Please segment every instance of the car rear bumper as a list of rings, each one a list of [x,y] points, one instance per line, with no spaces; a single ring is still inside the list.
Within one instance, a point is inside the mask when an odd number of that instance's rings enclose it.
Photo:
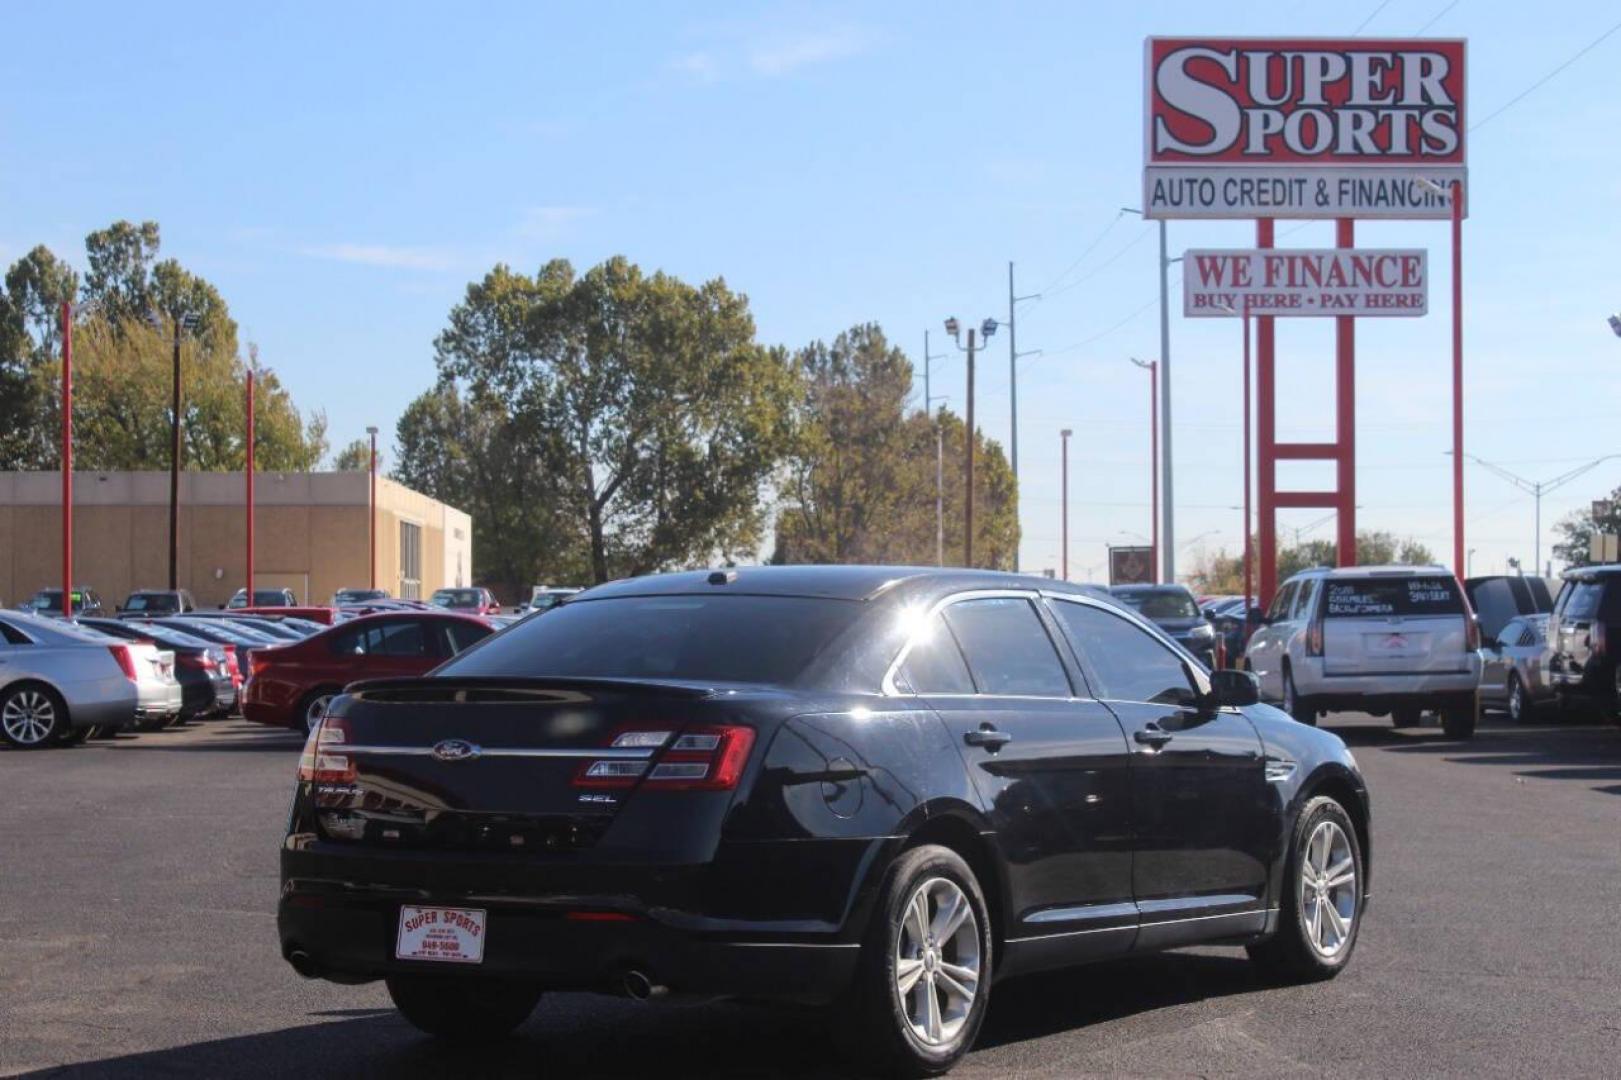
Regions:
[[[1325,671],[1324,660],[1318,656],[1301,659],[1293,670],[1296,690],[1302,697],[1344,699],[1370,698],[1394,701],[1425,701],[1440,698],[1475,694],[1480,683],[1480,662],[1472,656],[1469,661],[1455,670],[1435,672],[1334,673]]]
[[[340,981],[363,981],[395,974],[445,971],[522,978],[552,989],[617,990],[633,970],[675,993],[815,1002],[831,1001],[848,987],[859,952],[859,928],[865,922],[853,885],[883,841],[798,841],[752,845],[744,857],[694,865],[652,865],[543,859],[530,861],[471,854],[348,852],[330,841],[283,849],[278,924],[282,955],[304,973]],[[470,908],[487,912],[484,959],[477,966],[401,960],[394,956],[402,904]],[[785,909],[800,908],[818,887],[845,894],[835,919],[823,919],[801,909],[788,918],[760,918],[758,912],[738,910],[740,892],[760,893],[767,879]],[[779,859],[800,852],[798,876]]]

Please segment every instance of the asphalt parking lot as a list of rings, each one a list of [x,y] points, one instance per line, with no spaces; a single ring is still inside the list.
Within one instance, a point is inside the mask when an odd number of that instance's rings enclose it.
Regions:
[[[46,753],[0,752],[5,827],[0,833],[0,1072],[62,1075],[439,1076],[845,1075],[816,1017],[740,1005],[650,1006],[578,994],[549,997],[515,1040],[475,1054],[438,1047],[395,1018],[381,986],[341,987],[299,979],[278,957],[273,914],[280,837],[299,740],[233,720]],[[1328,720],[1354,747],[1375,797],[1375,896],[1350,971],[1333,983],[1278,989],[1258,983],[1240,950],[1207,948],[998,985],[984,1034],[956,1076],[1222,1075],[1445,1076],[1621,1075],[1621,871],[1621,731],[1609,726],[1487,724],[1472,743],[1449,742],[1433,726],[1397,733],[1382,721],[1338,716]]]

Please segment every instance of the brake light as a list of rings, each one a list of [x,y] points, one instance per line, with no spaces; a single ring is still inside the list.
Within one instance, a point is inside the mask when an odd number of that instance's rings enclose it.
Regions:
[[[132,653],[127,645],[120,644],[108,646],[109,651],[121,669],[126,678],[132,682],[138,682],[138,676]]]
[[[198,654],[192,654],[176,653],[176,663],[183,667],[198,669],[205,671],[214,671],[217,666],[213,658],[206,653]]]
[[[1592,653],[1598,655],[1606,653],[1607,636],[1604,622],[1594,620],[1590,625],[1589,634],[1589,646]]]
[[[227,647],[224,651],[225,665],[235,687],[239,687],[242,681],[241,673],[234,649]]]
[[[673,738],[669,729],[636,729],[617,732],[608,748],[641,753],[591,759],[583,762],[574,780],[576,786],[626,788],[637,785],[668,790],[731,790],[738,784],[755,738],[755,729],[741,725],[719,725],[689,728]]]
[[[1480,649],[1482,643],[1480,626],[1477,619],[1471,614],[1466,613],[1466,640],[1465,651],[1471,653]]]
[[[353,760],[344,750],[348,737],[347,725],[341,719],[326,717],[317,724],[308,737],[299,762],[297,777],[300,782],[335,783],[350,783],[356,778],[357,772]]]
[[[1313,657],[1322,657],[1324,653],[1324,627],[1321,618],[1313,618],[1308,625],[1305,644],[1306,654]]]
[[[249,678],[258,677],[269,665],[270,661],[261,655],[258,650],[248,650]]]

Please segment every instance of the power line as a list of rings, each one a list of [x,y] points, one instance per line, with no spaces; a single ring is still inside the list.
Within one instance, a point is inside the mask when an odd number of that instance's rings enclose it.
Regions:
[[[1040,295],[1035,302],[1039,304],[1040,298],[1055,288],[1064,278],[1081,264],[1089,254],[1097,248],[1110,233],[1125,214],[1122,210],[1116,214],[1099,234],[1085,247],[1077,258],[1047,285],[1036,291]]]
[[[1460,0],[1451,0],[1446,5],[1414,32],[1414,36],[1422,34],[1449,12],[1459,4]]]
[[[1621,30],[1621,22],[1617,22],[1547,74],[1484,118],[1469,127],[1468,131],[1472,133],[1506,111],[1554,78],[1608,38]]]
[[[1151,231],[1145,226],[1138,236],[1117,250],[1105,260],[1077,279],[1057,289],[1043,290],[1044,297],[1049,298],[1066,292],[1096,277],[1130,250],[1139,244],[1150,235]]]
[[[1381,0],[1369,15],[1351,32],[1351,36],[1356,36],[1364,29],[1387,7],[1391,0]]]

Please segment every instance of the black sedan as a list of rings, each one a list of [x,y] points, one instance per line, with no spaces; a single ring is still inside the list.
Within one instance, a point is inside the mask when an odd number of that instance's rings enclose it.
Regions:
[[[1175,641],[1189,651],[1208,668],[1216,667],[1216,634],[1209,619],[1201,612],[1192,594],[1184,585],[1130,585],[1116,586],[1110,589],[1112,595],[1160,628]]]
[[[1252,675],[1207,671],[1153,626],[1095,589],[991,572],[857,567],[782,567],[671,574],[606,584],[476,645],[425,677],[359,683],[334,701],[306,744],[282,853],[278,923],[283,955],[300,974],[348,983],[384,979],[397,1008],[418,1028],[449,1039],[485,1039],[515,1029],[547,989],[594,989],[636,997],[722,995],[830,1006],[865,1069],[928,1076],[948,1070],[974,1041],[998,979],[1078,963],[1193,944],[1243,944],[1266,970],[1301,980],[1334,976],[1351,958],[1369,886],[1368,793],[1341,740],[1258,703]]]

